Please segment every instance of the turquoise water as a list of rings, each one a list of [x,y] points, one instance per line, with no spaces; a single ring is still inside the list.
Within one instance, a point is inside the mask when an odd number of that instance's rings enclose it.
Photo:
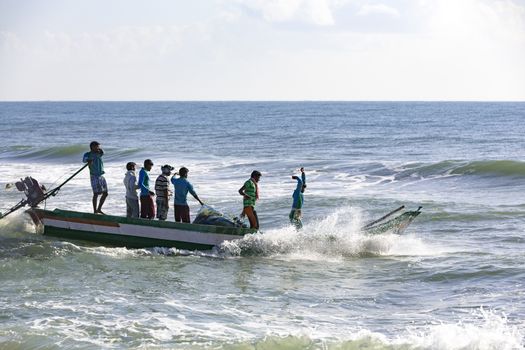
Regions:
[[[161,247],[145,250],[100,247],[84,242],[66,242],[37,235],[28,218],[20,213],[0,221],[0,348],[86,348],[365,349],[522,349],[525,344],[525,135],[525,103],[401,103],[137,102],[0,103],[0,211],[19,201],[19,193],[4,186],[30,174],[48,186],[65,179],[82,165],[79,161],[93,139],[100,141],[106,153],[106,176],[111,191],[104,212],[121,216],[125,211],[123,179],[126,161],[154,160],[154,177],[163,163],[190,168],[190,179],[201,199],[219,209],[238,215],[242,205],[237,191],[253,169],[261,170],[259,214],[263,233],[218,247],[213,251],[191,252]],[[358,230],[361,225],[403,204],[410,209],[423,205],[423,212],[402,236],[391,235],[366,236]],[[46,207],[91,211],[88,173],[82,173],[46,203]],[[303,165],[308,173],[303,232],[297,233],[287,223],[295,182],[290,177]],[[193,217],[199,205],[190,199]]]

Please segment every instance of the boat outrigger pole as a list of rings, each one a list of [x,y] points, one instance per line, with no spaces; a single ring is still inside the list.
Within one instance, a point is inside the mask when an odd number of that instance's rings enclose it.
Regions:
[[[371,222],[364,226],[363,227],[362,229],[366,229],[372,226],[377,223],[378,223],[382,221],[388,217],[404,209],[406,207],[403,205],[398,208],[392,211],[380,218]]]
[[[62,183],[58,186],[46,192],[45,187],[40,185],[37,180],[29,176],[15,183],[18,190],[22,192],[26,195],[26,199],[23,199],[14,206],[4,213],[0,213],[0,219],[27,205],[33,208],[50,197],[55,196],[62,187],[77,175],[88,166],[88,163],[84,165],[72,175]]]
[[[53,189],[47,192],[46,193],[41,201],[45,200],[51,196],[55,196],[58,192],[63,186],[77,175],[89,165],[87,162],[84,166],[83,166],[67,179],[61,184]]]

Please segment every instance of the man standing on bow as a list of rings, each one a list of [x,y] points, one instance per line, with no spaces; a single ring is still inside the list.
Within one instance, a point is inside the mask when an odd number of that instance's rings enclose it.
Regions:
[[[99,142],[93,140],[90,144],[90,151],[85,153],[83,157],[83,163],[88,163],[90,174],[90,180],[93,193],[92,203],[94,213],[104,215],[101,209],[108,195],[108,190],[106,181],[103,175],[104,173],[104,167],[102,157],[104,154]],[[97,206],[98,195],[101,195],[100,201]]]
[[[259,171],[255,170],[251,174],[251,176],[238,191],[241,196],[243,196],[243,209],[241,217],[246,216],[250,223],[250,228],[259,229],[259,222],[257,214],[255,210],[255,206],[256,202],[259,198],[259,194],[258,183],[262,175]]]

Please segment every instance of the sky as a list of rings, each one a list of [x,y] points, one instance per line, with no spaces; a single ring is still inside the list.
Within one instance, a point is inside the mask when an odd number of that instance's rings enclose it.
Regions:
[[[0,101],[47,100],[238,100],[459,101],[525,101],[525,0],[190,0],[0,0]]]

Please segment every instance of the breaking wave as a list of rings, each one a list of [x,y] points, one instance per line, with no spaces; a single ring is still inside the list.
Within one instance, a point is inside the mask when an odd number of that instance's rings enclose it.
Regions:
[[[0,337],[0,347],[9,349],[28,348],[55,348],[59,343],[61,347],[82,348],[104,348],[115,347],[114,341],[121,341],[134,348],[207,349],[223,349],[228,350],[251,349],[309,349],[313,350],[331,349],[396,350],[512,350],[524,349],[523,325],[510,322],[505,315],[481,309],[475,312],[474,319],[453,323],[436,321],[427,326],[416,326],[402,330],[390,335],[351,325],[330,332],[321,330],[314,327],[302,330],[296,329],[291,331],[273,330],[271,325],[267,327],[266,335],[254,335],[246,331],[250,324],[244,326],[243,330],[233,327],[223,327],[214,323],[204,327],[190,324],[184,319],[155,316],[130,320],[126,318],[93,323],[73,318],[67,322],[61,318],[41,319],[30,322],[29,326],[12,331],[16,336]],[[93,334],[81,330],[86,328],[101,330]],[[144,322],[153,329],[149,331],[144,326]]]
[[[315,340],[306,335],[268,336],[256,342],[230,344],[221,348],[228,349],[267,349],[348,349],[403,350],[415,349],[422,350],[506,350],[524,349],[523,324],[519,325],[511,324],[505,315],[499,315],[494,312],[481,309],[476,311],[476,317],[480,323],[474,324],[470,322],[446,323],[439,323],[419,329],[420,328],[407,329],[405,334],[399,334],[392,338],[379,333],[364,329],[353,332],[346,336],[344,340]]]
[[[451,172],[452,174],[467,175],[494,175],[514,177],[525,177],[525,162],[506,160],[496,160],[494,161],[478,161],[470,162],[462,166],[457,167]]]
[[[58,146],[38,148],[33,146],[22,146],[24,145],[0,148],[0,159],[20,161],[40,161],[44,162],[69,161],[79,162],[83,154],[89,150],[89,145],[72,144],[64,146]],[[133,155],[139,153],[139,149],[125,149],[107,148],[105,157],[109,160],[114,160],[123,159]]]
[[[413,163],[405,164],[395,169],[395,179],[400,180],[408,178],[430,178],[440,176],[468,176],[473,175],[487,177],[502,177],[525,178],[525,162],[513,160],[497,160],[475,161],[463,161],[448,160],[430,164],[418,163]]]
[[[342,258],[393,255],[407,256],[414,255],[430,255],[439,254],[444,251],[429,246],[419,238],[409,235],[386,234],[374,235],[366,234],[361,231],[362,223],[361,210],[349,207],[339,209],[324,219],[305,225],[302,230],[298,231],[291,226],[249,235],[240,240],[225,242],[218,249],[220,255],[229,256],[250,256],[255,255],[266,256],[285,255],[292,258],[305,259],[338,259]]]

